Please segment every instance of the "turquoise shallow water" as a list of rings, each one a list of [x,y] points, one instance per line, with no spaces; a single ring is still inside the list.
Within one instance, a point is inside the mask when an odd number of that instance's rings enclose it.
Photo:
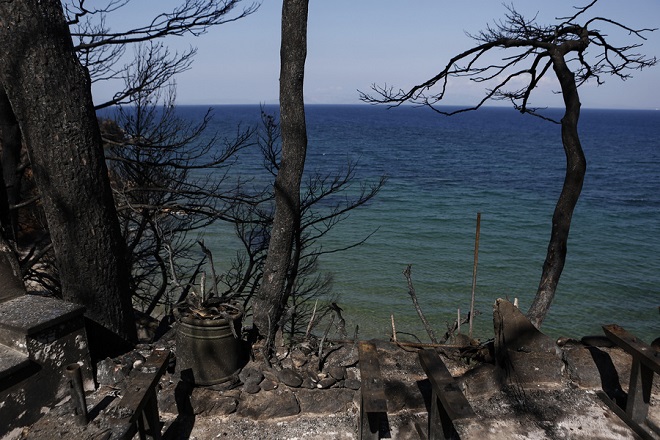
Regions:
[[[394,314],[398,330],[427,338],[412,306],[402,271],[411,263],[413,279],[420,304],[439,334],[460,310],[469,310],[476,216],[481,212],[481,230],[475,307],[482,313],[475,321],[477,336],[488,337],[492,331],[492,305],[497,297],[518,298],[523,311],[530,305],[538,284],[550,231],[552,211],[562,183],[565,163],[558,125],[498,107],[448,118],[423,109],[399,108],[390,110],[367,106],[309,106],[307,110],[309,141],[307,170],[328,172],[346,165],[347,159],[358,160],[357,178],[370,183],[385,174],[390,180],[371,204],[352,213],[349,219],[335,228],[322,244],[327,249],[360,239],[376,231],[364,245],[348,251],[323,256],[321,268],[334,274],[334,285],[350,329],[359,324],[362,337],[387,337],[390,332],[390,314]],[[579,132],[589,165],[582,196],[574,214],[566,266],[544,331],[554,336],[600,334],[600,324],[619,323],[648,341],[660,335],[660,154],[660,112],[654,111],[584,110]],[[215,108],[215,128],[231,135],[237,123],[254,124],[259,118],[259,106],[222,106]],[[221,227],[207,231],[207,242],[216,247],[215,255],[232,255],[232,234]],[[256,155],[243,157],[245,176],[254,171]],[[179,110],[192,117],[204,108],[183,107]]]

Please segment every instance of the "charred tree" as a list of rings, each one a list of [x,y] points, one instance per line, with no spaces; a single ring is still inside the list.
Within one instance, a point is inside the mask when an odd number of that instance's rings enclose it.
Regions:
[[[586,161],[579,138],[578,125],[581,105],[578,88],[590,80],[601,84],[605,75],[628,79],[631,70],[639,70],[656,64],[656,58],[646,58],[635,51],[642,43],[616,45],[611,43],[607,34],[595,26],[603,26],[622,31],[633,37],[644,40],[644,34],[655,29],[635,29],[608,18],[597,16],[587,17],[595,7],[597,0],[592,0],[588,5],[576,8],[576,13],[571,16],[558,19],[558,23],[553,25],[539,25],[534,19],[528,20],[510,6],[506,19],[471,37],[477,42],[475,46],[453,57],[438,74],[424,82],[407,90],[373,85],[375,95],[361,94],[361,100],[371,103],[384,103],[394,107],[409,102],[426,106],[441,114],[450,115],[478,109],[489,100],[510,100],[514,107],[521,112],[552,120],[530,105],[530,97],[549,72],[553,72],[559,83],[565,107],[565,113],[560,121],[552,121],[561,124],[561,139],[566,158],[566,171],[563,186],[552,217],[552,229],[538,290],[527,315],[536,326],[540,327],[550,308],[565,262],[572,215],[580,195],[586,171]],[[463,77],[486,86],[487,93],[476,105],[456,110],[445,110],[438,105],[446,95],[451,79]],[[507,52],[501,63],[491,64],[487,61],[490,54],[502,48]],[[522,87],[510,89],[517,82],[524,82]]]
[[[265,353],[267,357],[274,341],[274,337],[287,300],[285,287],[291,268],[292,254],[300,245],[300,186],[304,169],[307,145],[307,137],[303,94],[304,74],[307,46],[307,32],[308,0],[284,0],[282,10],[282,25],[280,85],[280,107],[282,150],[280,165],[275,181],[275,211],[267,257],[265,262],[262,283],[253,303],[255,331],[265,340]]]
[[[126,341],[135,341],[136,332],[127,281],[128,271],[125,262],[125,250],[121,237],[103,153],[101,137],[92,101],[89,76],[76,56],[60,1],[21,1],[0,3],[0,44],[3,48],[0,58],[0,81],[18,121],[27,148],[45,212],[58,265],[64,299],[86,306],[87,318]]]

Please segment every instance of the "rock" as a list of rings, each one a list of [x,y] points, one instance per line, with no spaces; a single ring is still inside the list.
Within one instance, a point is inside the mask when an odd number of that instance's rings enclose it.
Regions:
[[[345,379],[346,375],[346,371],[345,367],[337,366],[332,366],[327,369],[328,374],[332,377],[338,381]]]
[[[316,387],[317,382],[312,380],[310,377],[305,377],[301,385],[301,388],[310,389],[315,389]]]
[[[345,389],[335,388],[321,391],[317,390],[298,390],[296,394],[300,405],[301,412],[306,413],[314,413],[318,414],[337,413],[346,411],[351,406],[353,406],[353,399],[356,391]]]
[[[259,384],[260,383],[250,382],[250,383],[244,384],[242,388],[243,391],[249,394],[255,394],[262,390]]]
[[[115,385],[127,378],[132,368],[132,362],[129,364],[125,364],[119,363],[112,359],[106,357],[106,359],[97,363],[97,380],[100,385]]]
[[[361,383],[359,379],[346,379],[344,382],[344,387],[353,390],[359,390],[361,386]]]
[[[278,377],[279,381],[290,387],[297,388],[301,386],[303,379],[301,375],[295,371],[289,368],[285,368],[278,373]]]
[[[237,414],[244,417],[248,417],[257,420],[265,420],[269,419],[296,415],[300,413],[300,406],[293,392],[289,389],[285,387],[281,387],[271,391],[264,391],[257,394],[251,395],[241,400],[238,407]]]
[[[242,388],[246,393],[250,394],[254,394],[258,393],[261,389],[260,384],[264,379],[264,374],[259,370],[255,368],[251,367],[244,367],[239,374],[239,380],[244,384]]]
[[[352,366],[358,363],[358,351],[356,345],[339,345],[337,346],[331,347],[324,350],[324,364],[326,368],[333,367],[347,367]]]
[[[320,380],[317,384],[317,388],[324,389],[326,389],[332,387],[337,381],[333,377],[329,376],[325,378]]]
[[[355,379],[360,380],[360,371],[358,367],[351,367],[346,369],[346,379]]]
[[[263,373],[259,370],[255,368],[251,367],[244,367],[239,373],[239,378],[244,384],[254,382],[258,383],[262,381],[264,377]]]
[[[308,362],[308,355],[307,355],[301,350],[295,350],[291,353],[290,357],[294,368],[300,369],[302,367]]]
[[[274,390],[278,388],[278,384],[277,382],[267,378],[265,378],[259,385],[262,391],[270,391]]]

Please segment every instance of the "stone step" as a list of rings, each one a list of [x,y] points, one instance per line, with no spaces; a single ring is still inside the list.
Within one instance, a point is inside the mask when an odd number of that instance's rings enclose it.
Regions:
[[[59,300],[35,295],[23,295],[0,303],[0,343],[18,351],[28,354],[27,337],[48,331],[63,323],[66,323],[83,315],[84,307]]]
[[[0,345],[0,382],[6,378],[29,366],[30,362],[28,355],[12,349],[4,345]]]

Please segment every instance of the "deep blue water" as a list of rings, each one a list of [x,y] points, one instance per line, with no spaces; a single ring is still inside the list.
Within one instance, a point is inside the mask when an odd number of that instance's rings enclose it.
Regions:
[[[380,194],[367,206],[353,212],[348,220],[336,227],[323,243],[325,249],[359,240],[378,229],[364,245],[349,251],[323,256],[321,269],[332,272],[349,327],[359,324],[361,337],[387,337],[390,332],[390,315],[394,313],[398,331],[412,332],[426,339],[407,292],[406,280],[401,272],[411,263],[413,280],[421,306],[440,334],[460,309],[469,310],[476,217],[481,212],[481,230],[475,307],[482,313],[476,320],[477,333],[488,337],[492,332],[492,305],[497,297],[519,298],[521,310],[527,310],[537,289],[550,231],[552,212],[563,181],[565,162],[558,125],[504,108],[489,108],[448,118],[422,108],[402,107],[390,110],[369,106],[307,106],[309,146],[306,170],[327,173],[345,166],[348,159],[358,161],[357,180],[373,183],[382,174],[390,178]],[[619,323],[648,341],[660,334],[660,111],[584,110],[580,122],[580,137],[589,164],[583,192],[573,218],[566,265],[544,331],[554,336],[600,334],[602,324]],[[255,124],[260,115],[258,106],[216,106],[214,128],[230,136],[238,123]],[[215,254],[231,256],[232,239],[224,229],[207,231],[207,240],[217,246]],[[247,176],[260,166],[256,155],[246,155],[242,161]],[[183,113],[194,118],[204,107],[180,107]],[[549,110],[559,120],[560,110]]]

